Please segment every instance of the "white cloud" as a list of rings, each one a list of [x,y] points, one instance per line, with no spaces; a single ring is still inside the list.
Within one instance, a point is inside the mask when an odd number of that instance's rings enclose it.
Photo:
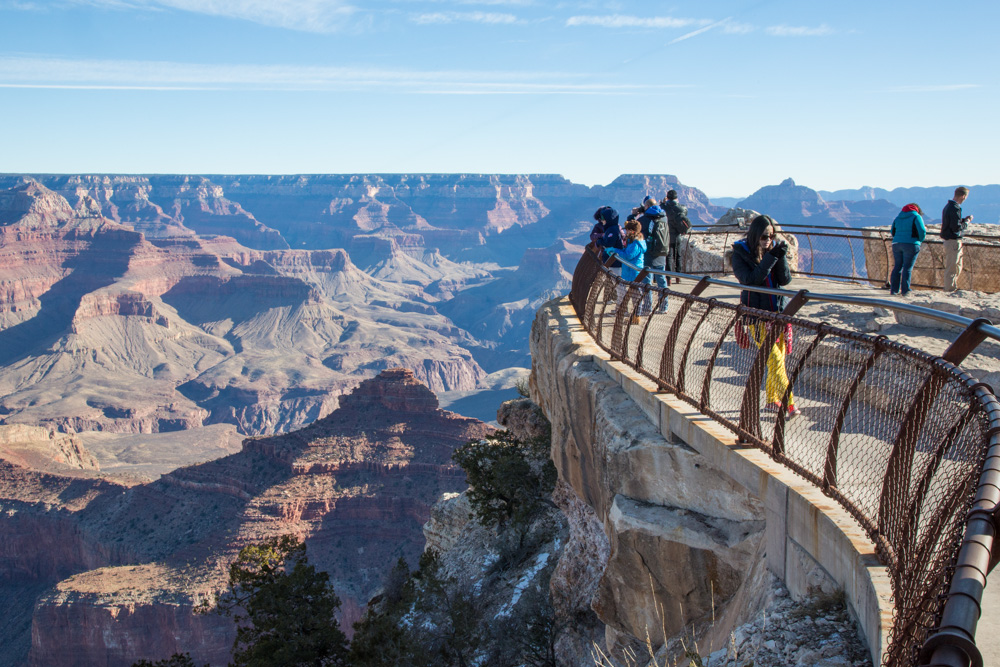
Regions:
[[[823,36],[833,34],[837,31],[824,24],[817,27],[793,26],[779,25],[765,28],[766,33],[773,36],[808,36]]]
[[[591,81],[593,77],[559,72],[449,71],[423,71],[306,66],[197,64],[156,61],[77,60],[33,57],[0,57],[0,88],[104,89],[111,90],[316,91],[362,91],[375,90],[402,94],[503,95],[559,94],[570,95],[647,94],[671,90],[685,86],[636,84],[618,85]]]
[[[708,23],[709,21],[683,18],[663,17],[640,17],[616,14],[599,16],[572,16],[566,20],[566,26],[593,26],[607,28],[679,28]]]
[[[268,26],[310,32],[332,32],[342,27],[347,20],[359,10],[346,0],[59,0],[50,4],[51,9],[59,6],[82,5],[121,10],[158,10],[171,9],[200,14],[240,19]]]
[[[727,20],[721,26],[722,31],[727,34],[747,34],[756,30],[756,27],[750,24],[740,23]]]
[[[517,17],[511,14],[482,12],[437,12],[416,15],[412,17],[412,21],[421,25],[434,24],[447,24],[459,22],[467,22],[489,24],[512,24],[517,22]]]
[[[726,25],[730,20],[729,16],[726,18],[715,22],[682,35],[668,42],[668,45],[672,45],[678,43],[696,36],[715,28]]]

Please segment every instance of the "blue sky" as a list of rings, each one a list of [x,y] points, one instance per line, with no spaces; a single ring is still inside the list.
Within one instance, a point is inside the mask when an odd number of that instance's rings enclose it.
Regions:
[[[788,177],[815,189],[1000,183],[1000,87],[1000,4],[994,0],[950,3],[840,0],[656,2],[493,0],[0,0],[0,172],[225,173],[347,173],[424,172],[557,173],[579,183],[606,184],[621,173],[669,173],[713,196],[743,196]]]

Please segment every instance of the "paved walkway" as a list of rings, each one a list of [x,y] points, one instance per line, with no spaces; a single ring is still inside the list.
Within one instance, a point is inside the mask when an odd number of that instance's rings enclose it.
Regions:
[[[985,667],[1000,667],[1000,567],[989,576],[983,599],[983,613],[977,628],[977,643],[983,655]],[[922,350],[941,355],[958,333],[935,329],[924,330],[891,325],[877,331],[893,339],[898,339],[912,345],[917,340]],[[884,299],[891,299],[888,291],[863,285],[828,280],[796,278],[791,286],[795,289],[806,289],[812,292]],[[820,319],[836,324],[839,315],[845,319],[845,329],[858,322],[872,321],[872,315],[855,306],[843,306],[832,308],[828,305],[809,304],[797,314],[805,319]],[[735,301],[739,297],[727,288],[711,286],[703,296]],[[694,285],[693,281],[684,280],[671,288],[677,291],[689,292]],[[911,304],[926,305],[927,298],[935,295],[916,292]],[[1000,357],[995,348],[983,347],[984,356],[993,357],[1000,366]],[[736,281],[731,275],[720,279]]]

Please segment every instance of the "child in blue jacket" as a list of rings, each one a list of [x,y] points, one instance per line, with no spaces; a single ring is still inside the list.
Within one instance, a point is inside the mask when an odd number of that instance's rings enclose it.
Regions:
[[[612,248],[605,248],[608,253],[617,256],[635,266],[636,270],[623,264],[621,277],[627,281],[634,281],[638,274],[644,266],[644,257],[647,247],[639,222],[635,220],[630,220],[625,223],[625,242],[626,246],[623,250]]]

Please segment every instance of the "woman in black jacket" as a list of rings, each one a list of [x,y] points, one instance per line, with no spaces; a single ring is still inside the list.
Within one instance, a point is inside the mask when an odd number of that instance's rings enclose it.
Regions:
[[[767,215],[758,215],[751,223],[745,238],[733,244],[732,264],[734,273],[741,284],[775,288],[786,286],[791,282],[791,273],[787,257],[788,244],[776,238],[776,227],[773,220]],[[790,336],[786,335],[778,337],[768,356],[765,388],[768,409],[775,411],[781,409],[781,402],[789,383],[785,366],[785,354],[790,351]],[[743,290],[740,302],[747,306],[771,312],[781,312],[788,301],[785,297]],[[762,345],[770,324],[764,321],[747,324],[747,329],[758,347]],[[801,411],[795,407],[793,395],[789,391],[788,417],[799,415]]]

